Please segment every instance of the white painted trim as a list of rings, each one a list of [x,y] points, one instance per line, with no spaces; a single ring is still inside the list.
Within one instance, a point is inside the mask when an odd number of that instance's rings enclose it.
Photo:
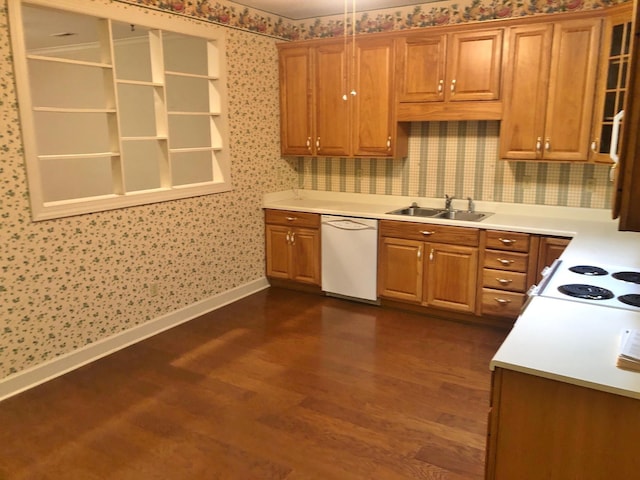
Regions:
[[[0,401],[27,390],[115,352],[157,334],[265,289],[269,287],[267,279],[263,277],[256,280],[159,317],[155,319],[48,361],[10,376],[0,381]]]

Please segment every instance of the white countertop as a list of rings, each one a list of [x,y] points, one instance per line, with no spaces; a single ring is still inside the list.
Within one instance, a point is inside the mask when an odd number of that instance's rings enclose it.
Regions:
[[[491,368],[500,367],[555,380],[640,399],[640,373],[629,371],[615,367],[622,333],[625,329],[640,329],[640,313],[616,308],[596,307],[583,303],[535,296],[517,321],[509,335],[491,361]]]
[[[640,328],[640,313],[621,309],[591,305],[565,300],[534,297],[491,362],[490,368],[500,367],[622,395],[640,399],[640,373],[625,371],[615,366],[621,332],[626,328]],[[300,190],[265,195],[264,207],[278,209],[360,217],[453,225],[496,230],[505,230],[547,235],[573,237],[571,242],[561,257],[563,261],[574,264],[606,264],[640,268],[640,232],[619,232],[617,220],[612,220],[608,210],[481,202],[475,203],[476,211],[495,212],[481,222],[473,222],[388,215],[388,211],[408,206],[414,201],[425,207],[444,207],[444,200],[380,195],[353,194]],[[467,201],[455,199],[452,206],[457,209],[466,209]]]

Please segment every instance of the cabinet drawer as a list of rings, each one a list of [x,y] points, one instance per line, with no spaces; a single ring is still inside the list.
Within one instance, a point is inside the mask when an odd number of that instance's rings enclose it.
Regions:
[[[526,283],[527,277],[526,273],[515,272],[502,270],[498,270],[485,268],[483,271],[483,286],[489,288],[526,293],[527,285]]]
[[[320,222],[320,217],[318,214],[292,211],[278,210],[273,210],[267,209],[265,212],[265,222],[269,224],[275,224],[293,226],[302,227],[319,228]]]
[[[528,259],[529,255],[521,253],[500,251],[496,250],[486,250],[485,253],[484,267],[487,268],[510,271],[523,272],[527,272]]]
[[[509,292],[495,289],[483,288],[482,295],[482,314],[504,317],[517,318],[524,303],[526,298],[526,294],[522,293]]]
[[[420,223],[396,221],[382,220],[379,225],[380,233],[381,236],[401,238],[416,240],[467,246],[478,246],[479,242],[479,230],[475,228],[471,228],[439,225],[426,223]]]
[[[506,232],[500,231],[486,231],[486,248],[523,252],[528,252],[530,243],[530,235],[523,233]]]

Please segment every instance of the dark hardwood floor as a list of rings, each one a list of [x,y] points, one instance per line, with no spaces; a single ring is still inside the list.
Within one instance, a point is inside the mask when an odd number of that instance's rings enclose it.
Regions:
[[[166,332],[0,403],[0,479],[296,479],[482,479],[490,382],[488,363],[507,331],[437,319],[423,315],[275,288],[271,288]]]

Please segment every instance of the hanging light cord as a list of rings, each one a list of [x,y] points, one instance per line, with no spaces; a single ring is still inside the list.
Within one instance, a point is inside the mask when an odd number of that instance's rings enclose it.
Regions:
[[[352,12],[353,16],[352,25],[352,59],[351,57],[352,63],[352,73],[351,77],[353,83],[356,71],[355,69],[356,61],[356,0],[353,0]],[[354,97],[357,93],[353,87],[350,93]]]

